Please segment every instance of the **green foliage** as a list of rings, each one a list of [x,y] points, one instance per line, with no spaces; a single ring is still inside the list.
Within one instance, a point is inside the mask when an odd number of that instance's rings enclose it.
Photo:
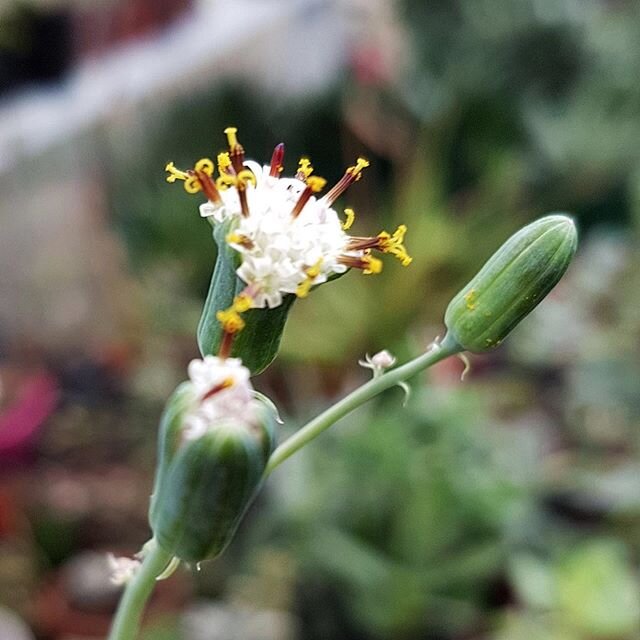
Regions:
[[[640,628],[640,586],[637,575],[630,569],[628,552],[621,543],[613,539],[594,538],[565,551],[553,562],[545,562],[530,556],[521,555],[513,558],[511,573],[514,586],[525,611],[505,621],[505,628],[515,627],[518,631],[510,631],[514,638],[519,638],[527,625],[537,625],[540,630],[540,637],[597,638],[623,638],[636,637]],[[504,630],[496,637],[503,638]]]
[[[526,503],[528,479],[521,479],[498,453],[499,434],[488,428],[482,402],[472,394],[448,394],[422,391],[397,424],[398,393],[387,392],[376,408],[360,410],[351,422],[301,453],[302,476],[292,475],[303,490],[290,503],[286,513],[287,523],[278,534],[285,549],[291,545],[304,575],[323,575],[339,588],[357,622],[377,637],[398,637],[438,630],[451,635],[471,628],[478,619],[491,580],[498,575],[508,548],[505,544],[515,516]]]

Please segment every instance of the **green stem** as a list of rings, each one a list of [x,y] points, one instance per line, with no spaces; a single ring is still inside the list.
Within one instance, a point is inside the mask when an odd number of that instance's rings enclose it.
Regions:
[[[381,392],[406,380],[443,359],[460,352],[462,348],[448,334],[440,345],[434,345],[429,351],[405,364],[386,373],[375,377],[351,393],[308,423],[277,448],[269,459],[265,474],[270,474],[276,467],[317,436],[340,419]],[[146,552],[142,565],[131,581],[126,586],[115,616],[108,640],[134,640],[139,630],[144,607],[154,588],[156,579],[165,569],[171,560],[171,554],[164,552],[153,538],[145,547]]]
[[[135,575],[127,584],[119,604],[109,635],[107,640],[134,640],[139,630],[144,607],[155,586],[156,579],[168,565],[172,556],[166,552],[153,539],[145,545],[145,554],[142,565]]]
[[[406,380],[423,370],[448,357],[461,352],[462,348],[448,333],[440,344],[434,344],[429,351],[403,365],[373,379],[358,388],[305,425],[278,447],[272,454],[266,467],[265,476],[271,473],[274,469],[306,444],[347,414],[385,390]]]

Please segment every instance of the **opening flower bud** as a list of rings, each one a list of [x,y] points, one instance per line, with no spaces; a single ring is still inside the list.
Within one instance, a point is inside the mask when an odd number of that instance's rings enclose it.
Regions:
[[[453,299],[446,310],[445,321],[448,331],[446,340],[454,340],[462,349],[479,353],[496,348],[513,328],[536,307],[558,282],[566,270],[577,248],[577,233],[573,220],[565,214],[554,214],[543,217],[524,227],[505,242],[476,275]]]
[[[275,415],[273,409],[254,392],[249,381],[249,371],[238,359],[210,357],[192,362],[189,367],[190,380],[182,384],[170,399],[161,423],[158,465],[150,515],[150,523],[158,544],[167,552],[183,561],[198,562],[218,556],[231,540],[245,512],[259,489],[267,462],[275,446]]]

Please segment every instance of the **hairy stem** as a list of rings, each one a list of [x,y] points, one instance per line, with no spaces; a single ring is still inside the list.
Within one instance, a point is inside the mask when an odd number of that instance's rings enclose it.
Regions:
[[[145,555],[140,569],[126,586],[118,607],[109,635],[107,640],[134,640],[138,633],[145,605],[155,586],[156,579],[168,565],[172,555],[166,552],[152,539],[145,547]]]
[[[270,474],[274,469],[306,444],[343,417],[383,391],[408,379],[421,371],[450,356],[461,352],[462,348],[448,334],[440,344],[434,344],[429,351],[403,365],[373,379],[361,386],[316,417],[276,448],[270,458],[264,475]]]

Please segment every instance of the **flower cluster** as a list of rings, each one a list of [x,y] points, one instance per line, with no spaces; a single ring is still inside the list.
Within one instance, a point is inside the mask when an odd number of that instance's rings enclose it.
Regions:
[[[197,439],[209,430],[210,425],[217,424],[223,421],[236,423],[240,425],[251,425],[255,419],[257,407],[249,371],[238,358],[221,358],[214,356],[206,356],[203,360],[193,359],[188,366],[188,373],[195,395],[195,403],[193,409],[185,416],[182,434],[185,440]]]
[[[244,150],[237,140],[237,130],[231,127],[224,130],[228,140],[228,151],[217,155],[218,178],[214,178],[215,164],[210,158],[200,159],[190,171],[180,171],[171,162],[166,166],[168,182],[183,181],[185,190],[190,193],[202,192],[208,201],[200,206],[200,214],[215,224],[228,224],[227,243],[241,255],[236,274],[247,285],[229,309],[218,312],[218,318],[226,333],[233,334],[245,327],[241,315],[252,308],[278,307],[288,293],[304,298],[313,287],[351,268],[361,269],[365,275],[381,272],[382,262],[372,254],[373,250],[394,255],[405,267],[412,261],[403,243],[407,227],[400,225],[393,234],[385,231],[370,237],[351,236],[346,233],[354,221],[355,215],[352,209],[346,209],[342,220],[332,205],[349,186],[361,178],[363,169],[370,164],[361,157],[349,168],[337,184],[319,197],[327,181],[313,174],[313,168],[307,158],[302,158],[293,178],[282,177],[284,154],[284,144],[276,145],[269,165],[262,166],[245,158]]]

